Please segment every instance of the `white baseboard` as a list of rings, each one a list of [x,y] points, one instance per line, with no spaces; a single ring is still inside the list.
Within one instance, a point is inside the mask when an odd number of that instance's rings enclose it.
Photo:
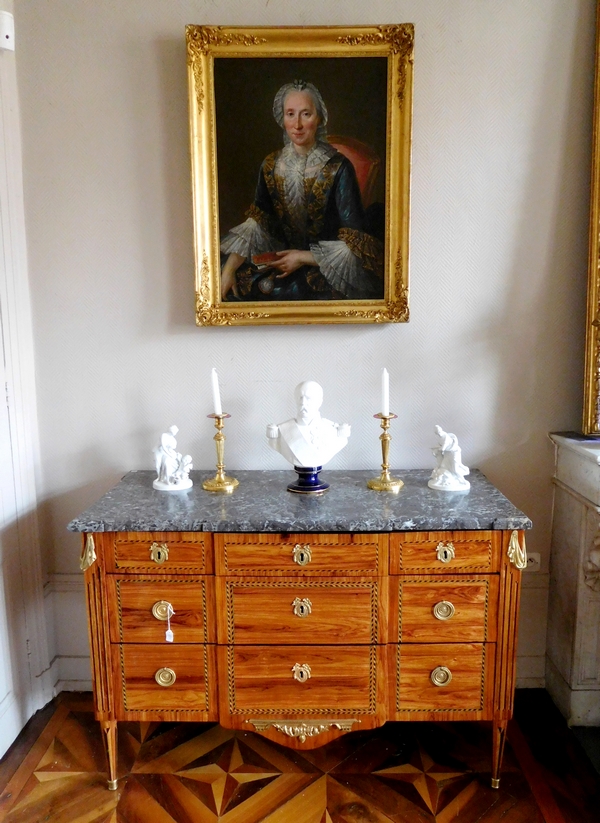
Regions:
[[[44,588],[44,595],[46,596],[61,592],[84,592],[84,579],[82,574],[71,573],[69,574],[61,574],[57,573],[49,576]]]
[[[87,631],[82,630],[87,624],[84,594],[84,582],[82,574],[52,574],[44,588],[44,595],[47,600],[47,614],[54,620],[53,647],[54,656],[46,676],[50,679],[54,696],[63,691],[88,691],[92,690],[91,667],[87,638]],[[63,623],[58,617],[66,610],[69,619]],[[77,626],[77,632],[73,632],[73,626]]]

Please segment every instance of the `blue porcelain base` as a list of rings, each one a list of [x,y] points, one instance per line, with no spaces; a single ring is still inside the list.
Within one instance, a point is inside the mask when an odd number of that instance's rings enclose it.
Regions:
[[[321,480],[318,475],[323,466],[313,467],[300,467],[294,466],[294,469],[298,475],[297,481],[288,485],[287,490],[294,493],[316,495],[324,494],[329,488],[329,484]]]

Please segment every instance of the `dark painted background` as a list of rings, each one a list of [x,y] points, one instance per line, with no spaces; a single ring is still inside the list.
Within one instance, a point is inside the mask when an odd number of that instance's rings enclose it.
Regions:
[[[378,153],[382,162],[375,199],[383,203],[385,186],[387,74],[387,58],[214,58],[214,85],[215,89],[219,214],[221,236],[244,220],[246,211],[253,201],[260,166],[265,156],[283,145],[282,131],[273,118],[272,107],[275,94],[283,84],[299,78],[311,82],[320,90],[329,114],[327,133],[353,137],[366,143]]]

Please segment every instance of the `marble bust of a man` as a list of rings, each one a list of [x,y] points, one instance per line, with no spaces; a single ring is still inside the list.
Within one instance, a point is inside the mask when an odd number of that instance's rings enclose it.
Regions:
[[[347,424],[338,424],[321,417],[320,410],[323,400],[323,391],[320,385],[313,381],[304,381],[295,388],[295,396],[297,411],[296,417],[279,424],[268,424],[267,429],[268,444],[295,467],[321,467],[331,460],[347,444],[351,427]]]

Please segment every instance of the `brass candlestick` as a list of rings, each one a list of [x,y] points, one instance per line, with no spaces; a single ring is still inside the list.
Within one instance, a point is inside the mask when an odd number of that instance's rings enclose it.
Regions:
[[[225,476],[224,452],[225,436],[223,432],[224,424],[225,419],[230,418],[231,415],[222,413],[218,414],[213,413],[207,416],[214,419],[217,432],[213,438],[216,445],[217,455],[216,474],[214,478],[209,478],[202,483],[204,489],[209,491],[218,492],[231,493],[239,484],[239,480]]]
[[[391,420],[398,417],[394,414],[383,415],[382,413],[378,413],[373,416],[381,421],[381,427],[383,431],[379,438],[382,446],[382,470],[381,475],[377,478],[373,478],[367,481],[368,488],[378,491],[386,491],[394,493],[398,493],[404,484],[402,480],[390,476],[388,459],[389,453],[389,445],[392,438],[389,432]]]

